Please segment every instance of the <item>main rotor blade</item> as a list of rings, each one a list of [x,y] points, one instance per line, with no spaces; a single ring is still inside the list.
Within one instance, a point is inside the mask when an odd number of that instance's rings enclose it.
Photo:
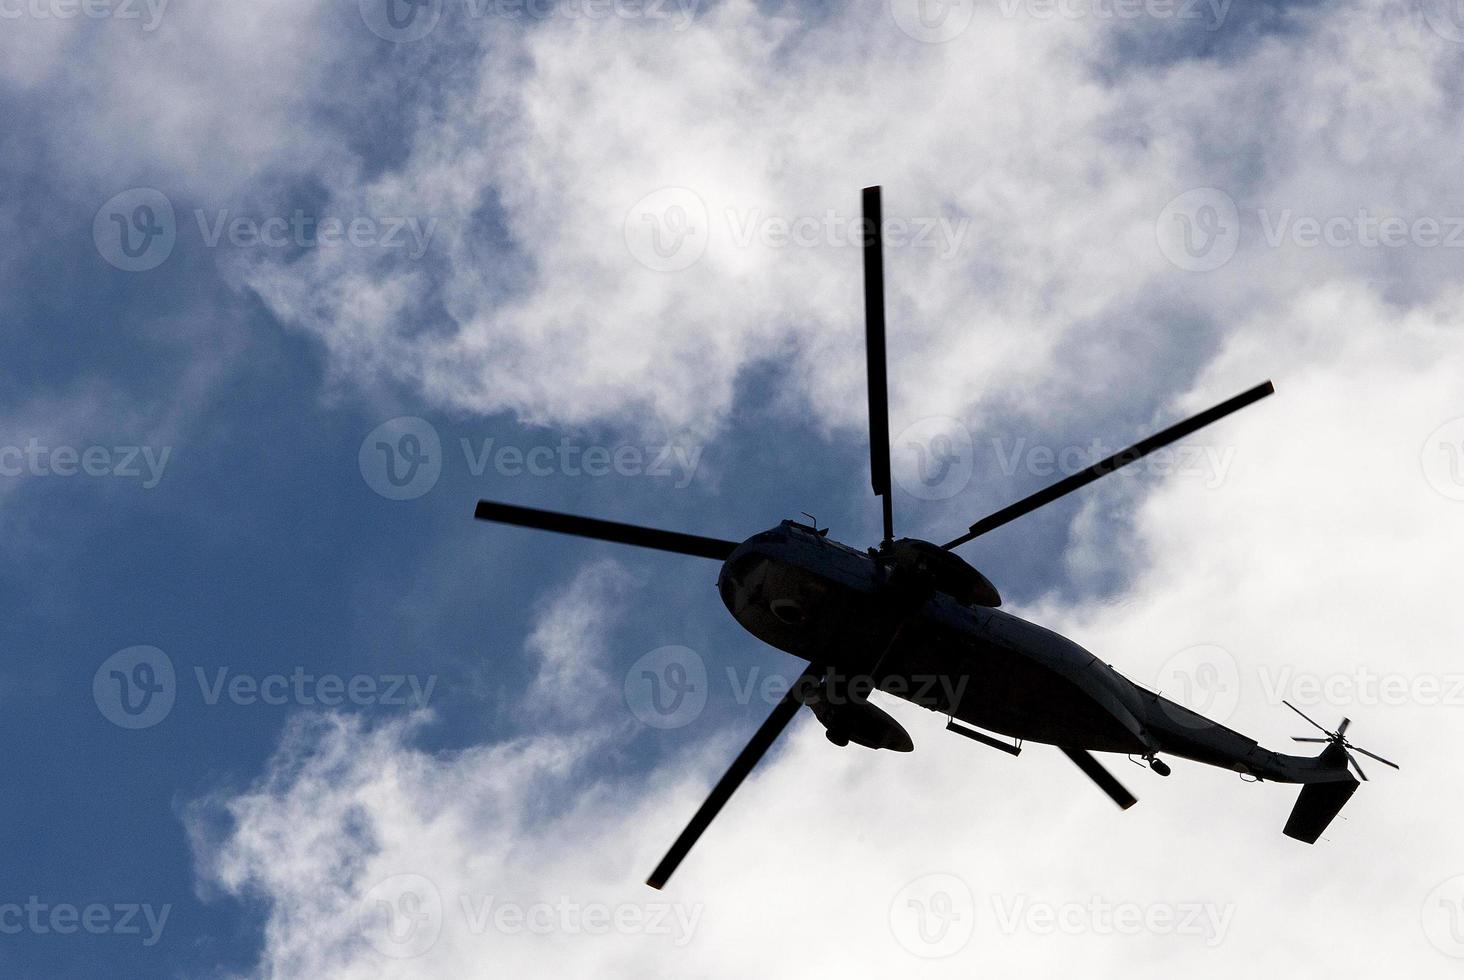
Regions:
[[[1293,736],[1291,740],[1304,743],[1326,743],[1330,744],[1333,740],[1329,738],[1303,737],[1297,737]]]
[[[1085,750],[1060,747],[1063,752],[1108,795],[1120,808],[1126,810],[1138,801],[1093,755]]]
[[[802,706],[795,693],[817,673],[811,664],[774,708],[708,795],[706,799],[647,880],[649,886],[658,890],[662,888],[712,821]]]
[[[1275,388],[1269,380],[1255,387],[1152,436],[1009,506],[971,525],[967,533],[942,546],[948,551],[1079,489],[1094,481],[1273,393]]]
[[[1293,705],[1288,701],[1283,699],[1282,703],[1300,716],[1318,730],[1329,736],[1334,734],[1323,727]]]
[[[538,529],[723,561],[737,547],[736,543],[724,540],[505,504],[480,499],[473,515],[480,520]]]
[[[884,286],[882,255],[882,207],[880,186],[865,187],[862,192],[864,289],[866,332],[866,349],[871,479],[873,492],[882,499],[884,541],[893,540],[893,532],[885,327]]]
[[[1395,769],[1402,769],[1399,765],[1364,749],[1349,745],[1349,750],[1359,753]]]

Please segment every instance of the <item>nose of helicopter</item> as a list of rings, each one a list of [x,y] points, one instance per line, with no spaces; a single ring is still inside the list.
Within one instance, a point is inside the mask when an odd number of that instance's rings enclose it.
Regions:
[[[780,526],[755,534],[737,546],[724,561],[718,577],[718,591],[729,611],[736,612],[736,596],[749,579],[751,573],[762,563],[779,560],[787,537]]]
[[[766,642],[790,652],[800,652],[819,635],[846,623],[858,607],[857,597],[864,594],[870,559],[833,541],[817,528],[786,520],[779,526],[754,535],[735,548],[725,560],[718,582],[719,593],[727,609],[742,626]]]

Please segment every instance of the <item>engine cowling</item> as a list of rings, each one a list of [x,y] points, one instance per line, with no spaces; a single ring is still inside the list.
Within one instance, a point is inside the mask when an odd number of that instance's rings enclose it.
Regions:
[[[926,582],[929,586],[966,604],[998,608],[1002,601],[997,589],[983,574],[956,555],[929,542],[904,537],[885,545],[884,553],[896,571],[916,580]]]

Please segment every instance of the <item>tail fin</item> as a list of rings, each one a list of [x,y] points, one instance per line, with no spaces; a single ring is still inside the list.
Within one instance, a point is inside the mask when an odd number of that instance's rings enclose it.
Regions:
[[[1359,786],[1358,781],[1349,777],[1346,781],[1308,784],[1304,786],[1284,828],[1284,835],[1311,844],[1318,839]]]
[[[1285,835],[1309,844],[1314,843],[1327,828],[1360,785],[1347,769],[1347,755],[1340,745],[1334,743],[1327,746],[1319,757],[1319,761],[1336,765],[1341,770],[1341,778],[1329,781],[1305,783],[1283,831]]]

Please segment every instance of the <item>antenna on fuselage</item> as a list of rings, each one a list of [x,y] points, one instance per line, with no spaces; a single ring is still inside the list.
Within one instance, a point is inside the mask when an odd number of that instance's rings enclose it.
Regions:
[[[893,540],[893,526],[887,382],[887,370],[882,252],[882,218],[881,187],[871,186],[863,189],[861,231],[864,265],[864,285],[871,483],[874,493],[882,499],[883,543],[888,544]]]

